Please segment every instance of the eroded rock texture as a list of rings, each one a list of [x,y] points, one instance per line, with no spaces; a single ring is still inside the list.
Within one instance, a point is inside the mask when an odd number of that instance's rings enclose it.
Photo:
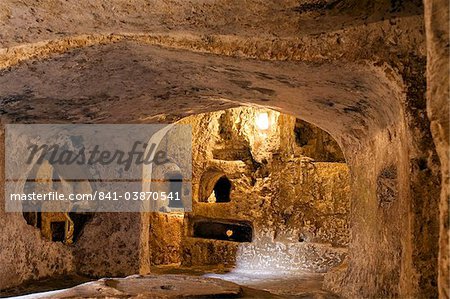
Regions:
[[[406,297],[427,298],[448,295],[448,65],[448,2],[440,0],[425,0],[425,10],[421,1],[274,1],[199,1],[52,1],[23,1],[5,0],[0,3],[0,103],[2,123],[128,123],[174,122],[185,116],[244,105],[264,106],[305,120],[330,133],[342,149],[348,164],[351,194],[349,229],[348,263],[327,275],[326,286],[339,294],[349,297]],[[42,240],[37,230],[27,226],[22,215],[5,214],[2,203],[0,210],[0,289],[16,285],[22,281],[74,270],[72,248]],[[88,246],[95,258],[104,256],[105,244],[125,244],[121,252],[139,252],[125,266],[119,265],[120,255],[108,258],[109,268],[100,268],[96,275],[115,275],[149,271],[149,220],[142,215],[120,216],[116,220],[127,219],[118,233],[99,232],[105,239]],[[87,226],[84,237],[95,238],[100,229]],[[105,230],[113,230],[115,219],[106,220]],[[139,231],[132,235],[126,234],[130,229]]]
[[[193,133],[193,212],[186,215],[184,240],[181,245],[183,251],[181,260],[182,264],[192,266],[222,264],[243,269],[283,271],[307,270],[324,272],[341,263],[345,256],[349,238],[348,219],[350,200],[350,191],[347,166],[343,163],[324,161],[323,157],[332,157],[331,153],[342,156],[339,146],[326,133],[304,123],[301,129],[296,128],[296,121],[294,117],[263,109],[239,108],[189,117],[180,121],[181,124],[191,124]],[[228,239],[219,229],[210,236],[202,236],[199,226],[203,222],[206,228],[218,222],[233,231],[233,222],[248,224],[252,227],[252,236],[247,240],[236,240],[231,235]],[[320,162],[299,153],[310,150],[308,145],[322,140],[329,137],[329,148],[314,149],[315,156],[323,158]],[[262,114],[267,115],[270,125],[268,130],[260,130],[254,121]],[[226,202],[220,202],[225,191],[218,188],[224,179],[229,180],[229,195]],[[299,135],[307,142],[298,142]],[[170,226],[166,226],[166,234],[171,231]],[[234,240],[245,243],[229,242]]]
[[[37,295],[44,298],[125,298],[184,298],[222,298],[240,298],[243,292],[240,286],[234,283],[212,278],[199,277],[180,275],[153,275],[143,276],[135,275],[129,277],[113,279],[111,278],[106,278],[76,286],[68,289],[51,292],[45,292]]]
[[[440,158],[442,183],[440,207],[440,239],[439,244],[440,248],[439,255],[439,295],[443,298],[450,298],[449,253],[450,232],[449,223],[449,206],[450,202],[449,185],[449,136],[450,132],[449,127],[449,60],[449,9],[447,1],[425,1],[425,23],[427,31],[427,56],[428,60],[427,67],[427,81],[428,85],[427,94],[427,109],[436,148]]]

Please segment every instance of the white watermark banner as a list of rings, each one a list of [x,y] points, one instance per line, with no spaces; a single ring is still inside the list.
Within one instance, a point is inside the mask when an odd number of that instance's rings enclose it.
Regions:
[[[159,124],[145,125],[18,125],[6,125],[5,155],[5,207],[7,212],[109,212],[192,211],[192,187],[191,183],[192,169],[192,146],[191,127],[187,125],[165,125]]]

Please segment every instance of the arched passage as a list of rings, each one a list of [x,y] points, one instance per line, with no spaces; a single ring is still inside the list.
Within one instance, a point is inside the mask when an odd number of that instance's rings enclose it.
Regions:
[[[390,80],[379,70],[353,64],[313,64],[298,62],[236,61],[231,58],[211,58],[207,61],[199,54],[184,52],[182,61],[178,52],[130,43],[123,43],[120,47],[109,45],[92,47],[83,50],[83,55],[103,57],[101,64],[87,64],[80,74],[63,67],[67,59],[72,60],[82,53],[66,54],[66,59],[58,58],[37,63],[34,67],[48,70],[38,78],[28,72],[27,66],[20,66],[0,77],[3,96],[15,94],[27,86],[35,91],[29,95],[31,101],[38,101],[50,111],[46,114],[56,118],[59,113],[52,113],[52,109],[62,109],[72,95],[65,82],[71,82],[83,87],[84,96],[90,99],[85,109],[96,110],[90,121],[109,122],[122,122],[152,119],[152,115],[169,115],[175,106],[179,116],[210,110],[242,104],[269,106],[278,110],[287,112],[315,124],[329,132],[341,146],[351,169],[354,196],[353,221],[357,223],[366,223],[354,232],[356,242],[351,244],[353,266],[349,275],[357,276],[381,263],[388,268],[409,269],[408,254],[399,257],[395,252],[405,244],[401,237],[408,229],[409,217],[391,217],[396,213],[407,212],[411,196],[408,187],[410,178],[407,173],[399,172],[398,198],[387,212],[377,203],[376,188],[372,183],[386,165],[395,164],[398,169],[405,169],[408,162],[408,151],[403,141],[406,137],[404,114],[401,104],[402,97],[397,80]],[[108,90],[107,98],[113,99],[118,94],[113,110],[106,107],[107,101],[97,93],[102,83]],[[54,101],[50,98],[33,99],[34,94],[54,94],[57,90],[59,101]],[[130,90],[124,95],[114,80],[126,80]],[[165,87],[161,82],[171,82],[180,87],[165,95]],[[15,115],[25,118],[30,117],[29,112],[17,105]],[[165,104],[157,109],[149,109],[159,98],[164,98]],[[379,249],[369,252],[374,255],[368,259],[367,253],[362,254],[366,246]],[[153,86],[154,90],[145,92],[146,96],[141,96],[143,86]],[[108,74],[118,67],[122,70],[111,79]],[[62,74],[57,78],[51,77],[52,72]],[[388,219],[392,226],[382,228]],[[79,121],[84,121],[85,114],[80,114]],[[161,74],[155,82],[154,72]],[[132,99],[135,104],[130,107],[127,103]],[[99,111],[109,111],[107,115],[102,115]],[[174,72],[178,74],[176,79],[171,77]],[[153,57],[151,63],[144,57]],[[390,275],[389,271],[379,275]],[[412,252],[405,247],[404,252]],[[359,92],[349,92],[355,89]]]
[[[228,202],[230,201],[230,195],[232,186],[230,180],[225,176],[221,176],[217,181],[214,186],[213,191],[214,189],[215,202],[219,203]]]
[[[71,245],[78,240],[86,224],[95,214],[83,212],[83,204],[73,204],[65,209],[58,208],[56,204],[49,201],[26,201],[22,203],[23,211],[23,216],[28,224],[40,230],[40,235],[47,240],[57,242],[62,242],[67,245]],[[67,173],[67,169],[58,165],[53,165],[45,159],[38,163],[34,164],[29,173],[23,188],[25,194],[43,194],[53,192],[59,192],[84,193],[88,194],[92,192],[92,186],[86,179],[72,184],[67,182],[62,173]],[[74,167],[72,174],[80,170]],[[65,212],[59,210],[64,210]]]
[[[216,169],[212,168],[205,171],[202,175],[199,185],[198,200],[202,202],[219,203],[228,202],[231,200],[230,196],[231,192],[232,184],[223,171]]]

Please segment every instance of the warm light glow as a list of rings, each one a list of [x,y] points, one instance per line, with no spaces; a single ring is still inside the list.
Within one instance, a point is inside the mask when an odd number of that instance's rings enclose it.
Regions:
[[[267,130],[269,127],[269,116],[267,112],[263,112],[257,114],[255,122],[258,129],[261,130]]]
[[[227,236],[230,237],[233,235],[233,231],[231,230],[227,230],[226,233]]]

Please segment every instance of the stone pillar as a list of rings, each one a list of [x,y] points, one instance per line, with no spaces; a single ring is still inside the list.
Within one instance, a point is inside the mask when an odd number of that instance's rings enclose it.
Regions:
[[[126,276],[134,274],[148,274],[149,270],[148,227],[148,216],[143,213],[97,213],[91,221],[85,226],[84,231],[75,246],[74,252],[76,263],[77,271],[82,274],[92,276]]]

